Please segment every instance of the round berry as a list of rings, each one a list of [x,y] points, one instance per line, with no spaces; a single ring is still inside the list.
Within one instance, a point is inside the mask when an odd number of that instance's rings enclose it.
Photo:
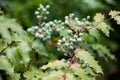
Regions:
[[[67,30],[67,31],[70,35],[72,32],[72,30]]]
[[[39,11],[35,11],[35,15],[38,15],[39,13]]]
[[[77,38],[78,43],[79,42],[83,40],[81,38]]]
[[[50,5],[46,5],[46,8],[50,8]]]
[[[87,16],[87,19],[90,19],[90,16]]]

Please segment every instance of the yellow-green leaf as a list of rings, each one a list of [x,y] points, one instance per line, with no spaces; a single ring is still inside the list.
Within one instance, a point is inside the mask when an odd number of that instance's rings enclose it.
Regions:
[[[69,64],[62,62],[64,61],[57,60],[53,62],[50,62],[46,65],[42,66],[41,69],[53,68],[60,67],[58,68],[63,67],[69,66],[67,65]]]
[[[95,60],[93,56],[91,56],[91,54],[87,51],[83,50],[85,49],[80,49],[76,52],[79,52],[76,54],[76,58],[77,57],[81,59],[86,63],[88,63],[89,66],[93,68],[96,73],[103,73],[102,70],[102,69],[99,65],[97,61]]]
[[[104,15],[100,14],[102,13],[97,13],[94,17],[95,22],[99,22],[97,23],[104,21]]]

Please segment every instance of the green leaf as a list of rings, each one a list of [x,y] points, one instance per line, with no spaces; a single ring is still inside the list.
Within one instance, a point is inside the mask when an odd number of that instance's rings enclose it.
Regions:
[[[59,67],[59,68],[68,66],[68,64],[63,62],[64,61],[57,60],[56,61],[50,62],[46,65],[42,66],[41,69],[45,69],[44,70],[48,68],[52,68],[53,69]]]
[[[112,30],[113,30],[108,24],[104,22],[105,17],[103,17],[105,16],[100,13],[97,13],[94,18],[94,22],[95,20],[94,24],[95,28],[100,30],[101,31],[108,37],[109,37],[109,31]]]
[[[109,15],[113,18],[118,15],[120,14],[120,11],[114,11],[116,10],[112,11],[112,9],[109,13]]]
[[[99,31],[95,28],[94,28],[90,30],[89,29],[89,34],[96,38],[99,42],[100,39],[100,35]]]
[[[4,16],[0,16],[0,34],[3,40],[5,40],[5,47],[7,46],[6,43],[10,43],[14,41],[15,42],[19,42],[16,46],[10,45],[14,47],[11,47],[7,48],[4,52],[4,56],[5,54],[7,58],[8,57],[9,60],[13,65],[16,72],[23,72],[26,68],[28,64],[28,63],[30,60],[29,52],[31,51],[31,47],[29,45],[29,41],[31,40],[27,34],[22,28],[16,21],[15,19],[11,19],[7,18]]]
[[[47,52],[45,47],[42,42],[38,39],[37,38],[34,42],[33,40],[32,47],[32,48],[36,50],[40,55],[44,55],[47,56]]]
[[[66,80],[77,80],[73,74],[74,73],[67,73],[66,76]]]
[[[67,29],[65,30],[65,29],[60,32],[60,36],[63,36],[69,38],[71,36],[68,34],[68,30]]]
[[[103,19],[105,18],[103,14],[99,13],[97,13],[94,17],[95,22],[99,23],[105,20]]]
[[[117,11],[113,10],[115,11],[110,11],[109,14],[111,17],[112,18],[117,21],[117,24],[120,24],[120,15],[119,17],[120,11]]]
[[[99,26],[98,24],[96,28],[103,32],[108,38],[109,36],[109,31],[112,30],[113,30],[109,25],[104,22],[100,23]]]
[[[48,75],[43,77],[42,80],[62,80],[62,78],[64,74],[64,72],[60,71],[54,71],[52,72]]]
[[[98,63],[93,57],[92,55],[91,57],[91,54],[83,49],[79,49],[76,55],[76,57],[80,58],[81,59],[86,63],[88,63],[89,66],[93,68],[96,73],[103,73],[101,68]]]
[[[28,79],[26,80],[41,80],[41,78],[46,75],[48,75],[44,73],[39,69],[33,69],[33,70],[25,72],[24,77]]]
[[[19,74],[15,73],[14,70],[14,66],[10,63],[8,58],[5,56],[0,56],[0,69],[5,70],[6,71],[8,75],[10,75],[11,80],[16,80],[20,79],[20,78]]]
[[[0,16],[0,31],[1,37],[9,41],[12,41],[12,37],[13,33],[17,35],[19,35],[19,37],[23,35],[24,31],[23,31],[21,26],[18,24],[17,23],[15,19],[11,19],[7,18],[4,16]]]
[[[80,67],[72,66],[71,67],[71,68],[74,73],[74,75],[76,75],[80,77],[80,80],[90,80],[87,74],[87,72],[85,72],[85,70]]]
[[[102,57],[104,57],[106,61],[107,60],[108,60],[109,57],[111,60],[115,60],[115,57],[110,53],[109,49],[104,46],[100,44],[93,44],[92,47],[92,49],[97,51],[99,56]],[[107,56],[107,57],[106,58],[106,56]]]

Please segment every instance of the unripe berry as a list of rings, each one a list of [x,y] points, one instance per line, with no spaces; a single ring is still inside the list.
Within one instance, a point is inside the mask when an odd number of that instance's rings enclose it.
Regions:
[[[37,15],[38,20],[41,16],[39,15]]]
[[[39,8],[43,9],[45,7],[41,4],[40,3]]]
[[[74,13],[69,14],[73,17],[74,15]]]
[[[80,36],[82,36],[84,34],[80,32],[79,35]]]
[[[46,11],[46,14],[49,14],[49,11]]]
[[[72,32],[72,30],[67,30],[67,31],[70,35]]]
[[[79,42],[83,40],[81,38],[77,38],[78,43]]]
[[[75,21],[78,21],[79,20],[76,16],[75,19]]]
[[[39,31],[41,34],[42,30],[43,29],[38,29],[38,33]]]
[[[34,30],[38,30],[39,27],[38,26],[34,26],[33,28]]]
[[[61,44],[62,43],[58,42],[57,45],[60,46]]]
[[[60,48],[57,48],[58,51],[60,51]]]
[[[35,31],[31,28],[28,28],[27,30],[28,32],[32,32]]]
[[[89,64],[86,63],[82,64],[82,68],[86,68],[88,65]]]
[[[46,8],[50,8],[50,5],[46,5]]]
[[[73,51],[74,47],[73,46],[69,46],[71,50],[72,49]]]
[[[74,42],[76,42],[76,40],[74,39],[71,40]]]
[[[61,29],[63,30],[64,28],[62,25]]]
[[[39,38],[43,39],[41,38],[44,38],[44,36],[45,35],[41,34],[40,33]]]
[[[49,35],[47,35],[46,38],[49,39],[52,37]]]
[[[47,17],[43,17],[45,21],[47,18]]]
[[[76,35],[74,35],[74,38],[78,38],[78,36]]]
[[[43,8],[44,13],[46,10],[47,12],[46,8]]]
[[[66,40],[65,36],[64,38],[63,36],[62,41],[64,41],[65,43]]]
[[[83,19],[84,23],[86,20],[84,17]]]
[[[69,46],[69,43],[65,43],[65,46]]]
[[[35,11],[35,15],[38,15],[39,13],[39,11]]]
[[[87,19],[90,19],[90,16],[87,16]]]
[[[59,28],[57,28],[56,31],[60,32],[62,30]]]
[[[65,24],[69,24],[69,21],[67,20],[65,20]]]
[[[65,16],[65,19],[68,19],[68,16]]]
[[[35,37],[39,37],[40,35],[37,31],[35,34]]]

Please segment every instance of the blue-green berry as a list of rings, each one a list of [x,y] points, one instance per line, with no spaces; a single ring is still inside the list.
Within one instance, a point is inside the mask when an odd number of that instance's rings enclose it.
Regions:
[[[77,38],[78,43],[79,42],[83,40],[81,38]]]
[[[39,15],[39,11],[35,11],[35,15]]]

